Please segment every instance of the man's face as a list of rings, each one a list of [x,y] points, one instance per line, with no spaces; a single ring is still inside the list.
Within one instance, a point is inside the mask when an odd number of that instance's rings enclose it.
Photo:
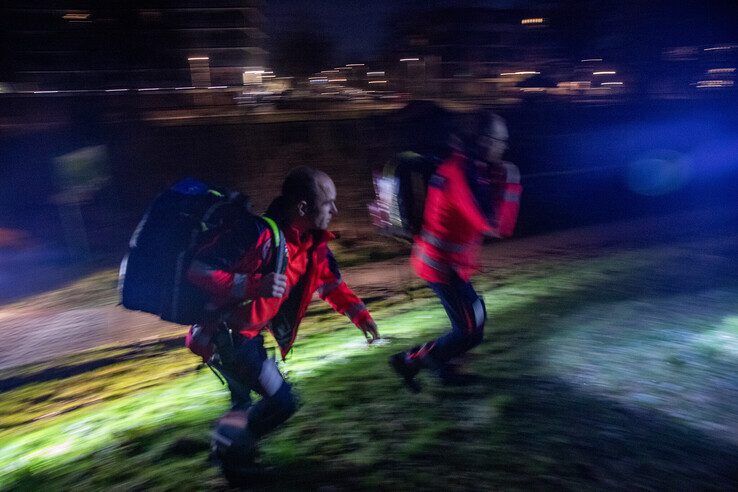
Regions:
[[[317,178],[317,193],[316,200],[310,210],[309,216],[311,223],[311,228],[321,230],[327,230],[332,219],[338,212],[335,202],[336,198],[336,189],[334,183],[329,177],[324,175]]]

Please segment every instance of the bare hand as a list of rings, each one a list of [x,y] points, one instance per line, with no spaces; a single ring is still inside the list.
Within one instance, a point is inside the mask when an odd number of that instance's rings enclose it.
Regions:
[[[263,276],[260,283],[258,291],[259,296],[264,297],[282,297],[286,290],[287,280],[285,274],[271,273],[270,274]]]
[[[370,320],[363,324],[360,328],[367,340],[367,343],[371,343],[381,338],[376,324],[374,321]]]

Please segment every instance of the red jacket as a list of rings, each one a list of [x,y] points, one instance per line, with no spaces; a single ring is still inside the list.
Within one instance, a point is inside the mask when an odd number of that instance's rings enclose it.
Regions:
[[[422,231],[416,237],[411,259],[411,263],[418,276],[427,281],[447,283],[454,272],[466,282],[478,268],[478,256],[485,232],[492,232],[493,228],[478,206],[468,182],[467,174],[465,166],[470,165],[465,156],[456,153],[439,165],[429,183],[425,205]]]
[[[258,297],[256,293],[262,276],[269,273],[273,251],[270,228],[263,228],[256,239],[248,240],[246,247],[241,247],[236,262],[223,261],[229,254],[224,254],[223,247],[216,241],[198,253],[188,273],[189,280],[209,294],[216,308],[226,308],[230,311],[228,321],[245,337],[252,338],[266,328],[275,336],[284,358],[293,345],[299,325],[315,292],[338,312],[346,315],[358,327],[372,319],[364,304],[343,281],[339,269],[327,242],[335,237],[327,231],[314,231],[301,238],[295,229],[289,227],[283,230],[287,244],[286,291],[282,297]]]

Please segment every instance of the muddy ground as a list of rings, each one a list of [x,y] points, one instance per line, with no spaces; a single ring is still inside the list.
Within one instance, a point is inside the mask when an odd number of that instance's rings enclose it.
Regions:
[[[90,290],[86,292],[84,282],[74,288],[51,292],[19,302],[0,306],[0,319],[2,337],[14,343],[0,344],[0,369],[43,361],[105,345],[128,345],[157,339],[183,337],[186,327],[160,321],[152,315],[128,311],[116,304],[115,271],[108,269],[88,280]],[[495,282],[499,277],[495,272],[509,272],[521,265],[528,269],[560,260],[596,257],[610,250],[626,250],[661,244],[667,245],[712,235],[720,240],[736,243],[735,226],[738,214],[734,209],[712,208],[705,210],[646,218],[575,229],[531,237],[495,242],[484,247],[480,277]],[[343,276],[359,295],[367,300],[370,307],[372,303],[405,293],[422,285],[410,269],[406,254],[395,258],[343,269]],[[51,275],[53,269],[47,266],[36,271],[32,275]]]

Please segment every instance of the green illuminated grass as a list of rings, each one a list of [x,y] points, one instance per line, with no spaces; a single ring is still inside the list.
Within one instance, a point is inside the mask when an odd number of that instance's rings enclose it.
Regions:
[[[339,489],[450,489],[609,488],[620,485],[651,488],[726,488],[735,477],[729,465],[738,454],[738,436],[731,430],[738,417],[736,370],[738,366],[738,283],[730,262],[735,253],[729,246],[700,243],[617,253],[590,259],[527,264],[477,280],[490,314],[485,343],[471,353],[465,367],[481,377],[470,386],[446,387],[424,374],[424,391],[417,396],[406,392],[385,363],[390,354],[444,332],[447,320],[435,299],[419,295],[374,303],[373,312],[388,343],[374,347],[363,344],[361,334],[341,317],[319,308],[306,320],[293,353],[281,367],[301,396],[302,407],[288,423],[262,443],[262,461],[277,469],[271,480],[255,487],[272,490],[332,487]],[[207,464],[209,428],[228,405],[227,392],[207,370],[196,371],[197,360],[184,350],[152,345],[117,363],[61,379],[27,384],[4,393],[0,402],[0,488],[74,490],[124,489],[196,490],[225,488],[217,469]],[[106,356],[106,349],[82,356],[82,361]]]

